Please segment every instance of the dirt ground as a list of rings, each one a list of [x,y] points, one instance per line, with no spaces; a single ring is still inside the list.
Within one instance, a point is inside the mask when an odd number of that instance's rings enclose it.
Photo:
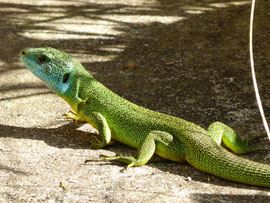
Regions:
[[[154,110],[180,117],[206,127],[215,120],[222,121],[235,129],[244,138],[265,133],[257,108],[252,85],[249,63],[248,40],[250,5],[248,1],[210,0],[84,0],[73,1],[53,0],[0,0],[0,163],[0,202],[265,202],[270,199],[270,190],[226,181],[198,171],[189,165],[170,162],[155,156],[151,162],[145,166],[123,170],[125,165],[115,162],[94,162],[83,164],[86,158],[97,158],[100,154],[135,153],[134,149],[118,144],[99,150],[92,150],[87,140],[96,132],[89,124],[77,125],[71,121],[64,119],[62,115],[69,110],[69,106],[47,89],[45,85],[28,71],[19,60],[19,51],[26,47],[39,47],[50,46],[67,52],[78,58],[91,73],[106,86],[123,97],[135,103]],[[254,48],[257,77],[266,115],[270,116],[270,99],[269,88],[270,62],[269,37],[270,29],[269,16],[270,2],[266,0],[257,1],[254,30]],[[263,147],[268,150],[247,154],[242,157],[270,165],[270,142],[265,138],[254,142],[253,147]]]

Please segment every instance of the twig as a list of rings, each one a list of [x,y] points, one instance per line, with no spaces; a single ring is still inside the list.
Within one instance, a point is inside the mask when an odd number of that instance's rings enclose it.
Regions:
[[[251,10],[250,21],[250,33],[249,37],[250,53],[250,61],[252,76],[255,93],[257,101],[257,102],[259,109],[263,122],[267,135],[270,141],[270,136],[269,127],[267,122],[265,116],[262,104],[260,97],[260,96],[256,79],[254,64],[253,53],[253,26],[254,16],[255,4],[255,0],[252,0]]]

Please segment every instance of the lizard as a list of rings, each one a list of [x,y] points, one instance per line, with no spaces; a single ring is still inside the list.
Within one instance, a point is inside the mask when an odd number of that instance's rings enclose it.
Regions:
[[[257,136],[244,140],[230,127],[218,121],[214,122],[206,129],[186,120],[151,110],[135,104],[121,97],[110,90],[92,76],[82,65],[77,59],[66,53],[53,48],[47,47],[43,48],[26,48],[20,52],[20,58],[25,65],[32,73],[45,82],[45,84],[70,105],[72,111],[65,114],[67,118],[87,122],[99,131],[99,138],[91,142],[93,148],[102,148],[116,141],[137,149],[136,155],[123,156],[125,155],[105,156],[95,159],[86,159],[85,162],[92,161],[104,161],[117,160],[126,164],[128,168],[134,166],[141,166],[147,163],[155,153],[163,158],[182,163],[188,163],[200,171],[225,179],[236,182],[258,186],[270,187],[270,166],[266,164],[255,162],[236,155],[259,150],[263,148],[249,148],[249,142],[262,136]],[[224,143],[229,149],[224,148],[220,143]]]

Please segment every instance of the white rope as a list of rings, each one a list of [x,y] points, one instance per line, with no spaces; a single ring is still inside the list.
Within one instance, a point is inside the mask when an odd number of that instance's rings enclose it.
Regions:
[[[251,10],[250,21],[250,34],[249,38],[250,52],[250,61],[252,76],[255,93],[257,101],[257,102],[259,109],[263,122],[267,135],[270,141],[270,136],[269,127],[266,120],[262,104],[260,97],[257,83],[256,78],[254,65],[253,52],[253,24],[255,5],[255,0],[252,0]]]

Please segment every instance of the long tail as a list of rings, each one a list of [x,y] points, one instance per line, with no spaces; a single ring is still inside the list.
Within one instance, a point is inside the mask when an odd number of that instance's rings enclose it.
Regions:
[[[229,180],[242,183],[259,186],[270,187],[270,165],[263,164],[245,159],[241,157],[236,156],[217,144],[209,137],[202,136],[195,134],[190,136],[186,137],[185,142],[189,149],[188,153],[186,156],[187,161],[193,166],[199,170]]]

